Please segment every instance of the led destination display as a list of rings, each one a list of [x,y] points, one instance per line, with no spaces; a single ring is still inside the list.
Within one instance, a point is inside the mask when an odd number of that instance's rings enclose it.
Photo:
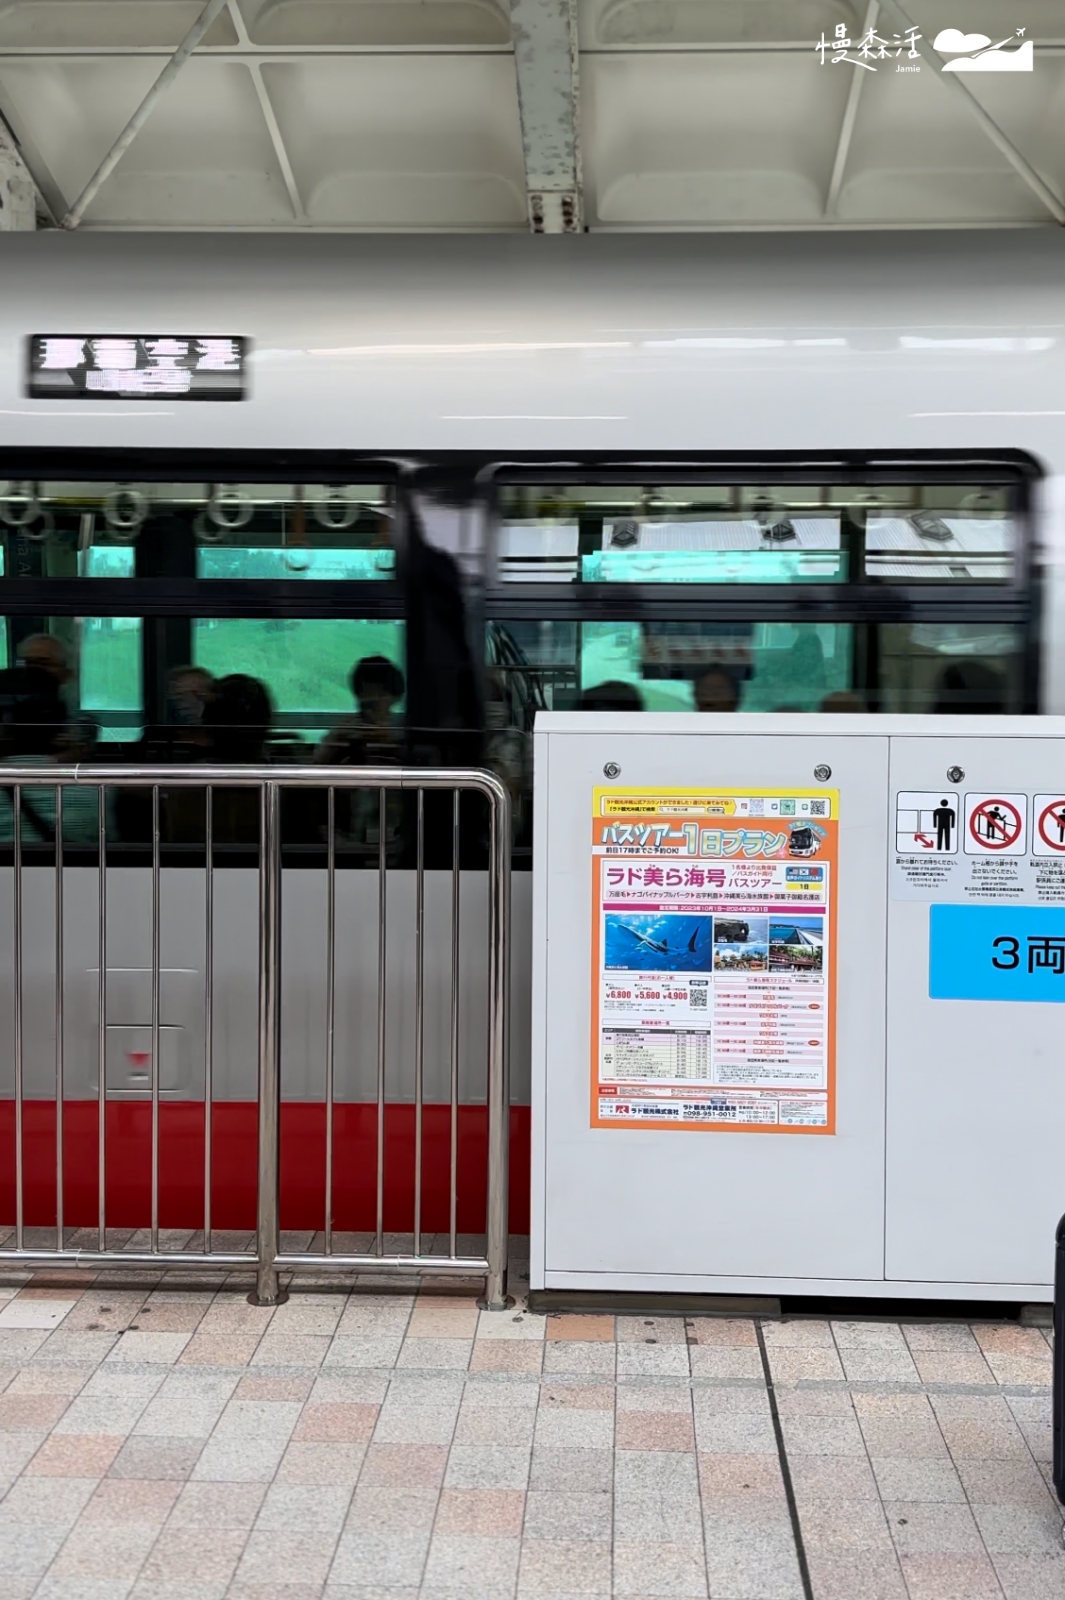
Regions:
[[[33,399],[130,400],[195,400],[238,401],[246,398],[246,359],[249,341],[236,336],[151,334],[145,335],[33,335],[29,341],[28,397]]]

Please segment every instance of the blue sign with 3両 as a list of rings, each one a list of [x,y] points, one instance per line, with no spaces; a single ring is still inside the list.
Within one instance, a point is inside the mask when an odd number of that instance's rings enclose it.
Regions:
[[[929,934],[929,997],[935,999],[1065,1002],[1065,908],[1006,905],[1000,906],[931,904]]]

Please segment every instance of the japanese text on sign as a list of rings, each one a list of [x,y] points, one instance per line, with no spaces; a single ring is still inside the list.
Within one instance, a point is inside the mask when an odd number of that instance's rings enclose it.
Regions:
[[[593,1020],[592,1121],[594,1126],[724,1127],[797,1132],[834,1132],[834,967],[830,935],[833,924],[838,801],[835,793],[640,790],[628,793],[597,789],[593,809]]]

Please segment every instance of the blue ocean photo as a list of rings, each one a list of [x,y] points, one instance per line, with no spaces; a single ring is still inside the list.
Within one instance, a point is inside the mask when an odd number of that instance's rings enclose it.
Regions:
[[[606,913],[605,920],[604,965],[607,970],[692,971],[704,972],[710,970],[713,946],[711,917],[652,913]]]

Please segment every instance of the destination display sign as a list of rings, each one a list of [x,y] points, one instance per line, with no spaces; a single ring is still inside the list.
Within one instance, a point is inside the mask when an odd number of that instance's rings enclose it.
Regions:
[[[239,401],[246,398],[246,364],[250,341],[238,336],[150,334],[142,335],[37,334],[29,338],[27,396],[32,399],[87,400],[186,400]]]

